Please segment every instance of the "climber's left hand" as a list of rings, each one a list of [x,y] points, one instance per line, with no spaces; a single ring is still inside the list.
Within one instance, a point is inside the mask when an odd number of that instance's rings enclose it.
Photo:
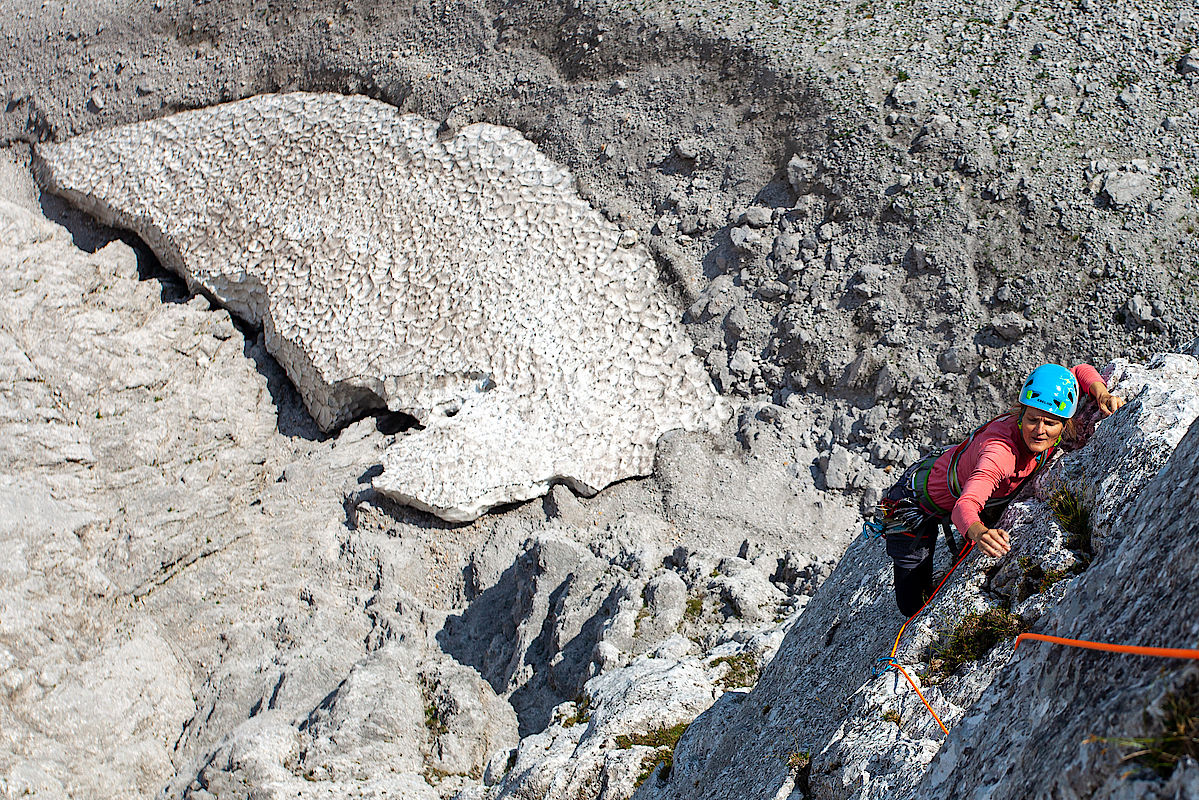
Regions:
[[[1125,404],[1126,401],[1121,397],[1105,391],[1103,394],[1096,398],[1097,405],[1105,417],[1109,416]]]

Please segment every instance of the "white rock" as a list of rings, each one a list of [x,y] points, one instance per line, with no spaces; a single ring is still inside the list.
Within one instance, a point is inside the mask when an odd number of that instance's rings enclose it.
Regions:
[[[810,160],[795,154],[789,160],[787,166],[787,176],[789,184],[796,193],[802,195],[808,191],[810,184],[816,173],[816,165]]]
[[[1147,325],[1155,321],[1156,316],[1150,303],[1141,294],[1137,294],[1128,299],[1124,307],[1126,315],[1134,322],[1139,325]]]
[[[743,217],[745,222],[754,228],[762,228],[767,226],[771,223],[772,217],[771,209],[760,206],[752,206],[745,211]]]
[[[682,139],[674,145],[674,152],[681,158],[685,160],[695,160],[700,154],[702,150],[702,142],[697,139]]]
[[[746,252],[751,252],[756,248],[762,244],[764,240],[762,234],[757,230],[748,225],[741,225],[730,230],[730,238],[734,246],[739,250]]]
[[[828,489],[843,489],[847,487],[849,482],[851,464],[849,451],[842,447],[834,445],[828,457],[822,459],[825,484]]]
[[[755,361],[752,355],[746,350],[738,350],[729,361],[729,370],[740,375],[748,375],[752,372],[755,365]]]

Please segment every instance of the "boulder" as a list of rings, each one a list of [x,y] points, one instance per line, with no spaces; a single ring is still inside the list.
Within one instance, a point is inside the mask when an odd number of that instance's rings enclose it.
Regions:
[[[1103,192],[1116,208],[1124,208],[1130,206],[1147,193],[1151,185],[1151,179],[1149,175],[1136,172],[1108,172],[1103,181]]]

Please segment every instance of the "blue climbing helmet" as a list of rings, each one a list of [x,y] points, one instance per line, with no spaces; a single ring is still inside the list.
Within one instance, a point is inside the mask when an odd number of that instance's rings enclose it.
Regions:
[[[1057,364],[1044,364],[1033,370],[1026,380],[1020,392],[1019,404],[1041,410],[1065,419],[1072,418],[1076,412],[1079,400],[1079,387],[1074,375],[1067,369]]]

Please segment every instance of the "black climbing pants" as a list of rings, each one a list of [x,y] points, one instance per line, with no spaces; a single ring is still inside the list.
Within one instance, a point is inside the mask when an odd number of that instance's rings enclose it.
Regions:
[[[881,506],[887,510],[885,534],[886,552],[894,562],[894,577],[896,600],[901,613],[909,617],[916,613],[932,593],[933,556],[942,518],[928,514],[919,501],[917,486],[928,478],[920,474],[929,470],[932,462],[931,457],[911,465],[887,493]]]
[[[926,522],[915,529],[910,536],[905,533],[891,533],[886,538],[886,551],[894,562],[894,580],[897,605],[905,617],[910,617],[918,611],[931,595],[933,590],[932,581],[934,552],[940,525],[938,520],[930,517]]]

